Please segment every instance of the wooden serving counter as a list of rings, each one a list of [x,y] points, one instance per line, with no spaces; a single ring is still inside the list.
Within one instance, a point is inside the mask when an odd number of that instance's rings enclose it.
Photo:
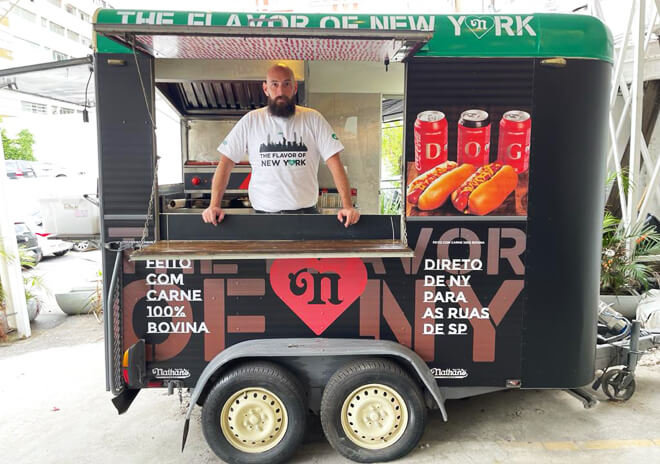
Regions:
[[[358,240],[261,240],[257,241],[233,240],[194,241],[190,240],[168,240],[158,241],[139,250],[133,251],[130,255],[130,261],[138,261],[160,259],[223,259],[261,259],[284,258],[345,258],[350,257],[371,258],[375,257],[388,258],[413,257],[414,252],[399,240],[385,239],[362,239]]]

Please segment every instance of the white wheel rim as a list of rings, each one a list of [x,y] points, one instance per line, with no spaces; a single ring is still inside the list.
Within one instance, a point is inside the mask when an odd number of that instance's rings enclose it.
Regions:
[[[288,424],[287,412],[278,396],[266,389],[260,388],[246,388],[235,393],[224,404],[220,417],[222,433],[230,444],[235,448],[246,453],[262,453],[276,446],[284,437]]]
[[[359,387],[349,394],[343,404],[341,412],[341,425],[348,439],[360,447],[368,449],[383,449],[392,445],[403,435],[408,423],[408,412],[406,404],[400,394],[391,387],[381,384],[370,384]]]

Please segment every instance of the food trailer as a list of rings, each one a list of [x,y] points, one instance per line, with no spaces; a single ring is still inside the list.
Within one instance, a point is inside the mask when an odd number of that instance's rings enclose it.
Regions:
[[[537,388],[576,389],[592,382],[594,372],[607,113],[612,57],[612,36],[597,18],[579,15],[435,15],[291,14],[122,10],[101,10],[95,14],[95,66],[105,303],[106,385],[120,414],[125,412],[142,388],[191,389],[191,399],[184,427],[184,446],[192,411],[200,405],[203,433],[214,453],[229,463],[283,462],[292,456],[303,437],[308,410],[319,414],[327,441],[344,456],[357,462],[390,461],[412,451],[423,433],[427,408],[439,409],[446,420],[445,401],[504,389]],[[231,175],[224,205],[228,216],[216,227],[202,222],[200,215],[209,202],[210,183],[218,158],[216,148],[237,119],[248,111],[266,105],[261,86],[268,65],[286,61],[299,80],[298,103],[321,110],[347,148],[342,154],[362,220],[347,229],[337,221],[331,186],[321,184],[319,215],[254,215],[246,194],[250,179],[250,164],[238,164]],[[377,207],[382,100],[397,92],[402,99],[403,146],[400,214],[381,214]],[[180,115],[182,183],[158,184],[155,102],[158,91]],[[265,150],[262,161],[274,163],[278,149]]]

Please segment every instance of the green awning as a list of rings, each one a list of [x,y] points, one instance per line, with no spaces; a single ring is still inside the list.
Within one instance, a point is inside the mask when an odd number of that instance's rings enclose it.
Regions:
[[[596,59],[613,62],[613,45],[611,33],[605,25],[595,17],[577,14],[481,15],[401,15],[249,13],[99,9],[95,15],[96,47],[99,52],[128,52],[133,41],[141,51],[160,58],[259,59],[275,58],[337,60],[383,60],[384,56],[393,61],[404,59],[407,55],[451,57],[558,57]]]

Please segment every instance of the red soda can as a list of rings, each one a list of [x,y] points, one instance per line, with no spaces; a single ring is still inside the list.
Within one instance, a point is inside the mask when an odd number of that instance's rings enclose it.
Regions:
[[[425,111],[418,114],[414,127],[415,165],[419,174],[423,173],[446,161],[448,156],[448,125],[444,113],[437,111]]]
[[[514,169],[516,173],[522,173],[527,171],[529,166],[530,142],[531,134],[531,118],[529,113],[519,110],[513,110],[505,112],[500,122],[498,152],[498,162],[504,165],[509,165]]]
[[[462,112],[458,124],[457,149],[457,163],[460,165],[468,163],[478,167],[489,164],[490,144],[490,134],[491,130],[489,114],[486,111],[478,109],[472,109]]]

